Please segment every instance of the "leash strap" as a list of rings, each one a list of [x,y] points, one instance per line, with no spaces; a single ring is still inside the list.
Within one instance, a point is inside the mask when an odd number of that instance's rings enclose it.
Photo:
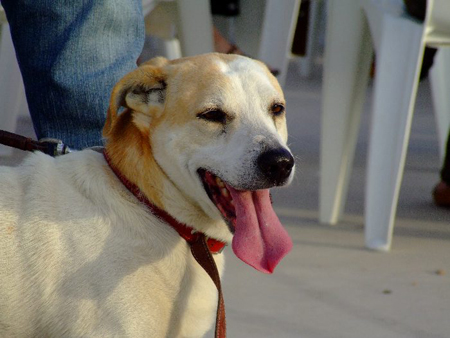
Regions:
[[[47,151],[47,147],[40,143],[29,138],[12,133],[6,131],[0,130],[0,139],[2,144],[15,148],[26,151],[32,151],[37,150],[46,153]]]
[[[19,135],[2,130],[0,130],[0,144],[26,151],[39,151],[44,153],[53,157],[65,154],[71,150],[66,146],[59,140],[53,139],[45,139],[41,141],[36,141],[30,138]]]
[[[205,234],[201,234],[196,241],[190,243],[191,251],[193,255],[196,260],[208,274],[216,286],[218,291],[218,301],[216,317],[215,338],[226,338],[226,323],[225,308],[222,290],[221,285],[220,277],[214,260],[206,242]]]

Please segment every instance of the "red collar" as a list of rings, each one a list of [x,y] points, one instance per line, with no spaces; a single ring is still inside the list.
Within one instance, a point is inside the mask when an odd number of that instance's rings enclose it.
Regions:
[[[112,164],[106,151],[104,149],[103,154],[108,164],[111,169],[126,188],[142,203],[149,209],[151,213],[175,229],[179,234],[183,238],[190,244],[196,241],[201,233],[195,231],[193,228],[179,222],[165,211],[152,204],[140,190],[137,186],[124,177]],[[208,247],[211,253],[220,253],[226,245],[226,243],[209,237],[207,240]]]

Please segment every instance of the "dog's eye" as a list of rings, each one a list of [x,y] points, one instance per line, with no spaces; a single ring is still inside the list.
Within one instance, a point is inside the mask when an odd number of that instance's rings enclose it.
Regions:
[[[227,116],[223,111],[219,110],[212,110],[208,111],[198,114],[197,117],[208,121],[213,122],[224,124],[226,123],[227,117]]]
[[[274,116],[278,116],[282,115],[285,111],[285,107],[283,105],[279,104],[274,104],[271,109],[272,113]]]

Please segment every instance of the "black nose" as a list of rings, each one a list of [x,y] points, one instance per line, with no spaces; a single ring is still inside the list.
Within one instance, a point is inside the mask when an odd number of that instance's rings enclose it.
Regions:
[[[258,166],[262,173],[272,184],[279,185],[285,182],[288,178],[292,170],[294,163],[294,159],[290,152],[284,148],[278,148],[269,150],[263,153],[258,157],[257,162]]]

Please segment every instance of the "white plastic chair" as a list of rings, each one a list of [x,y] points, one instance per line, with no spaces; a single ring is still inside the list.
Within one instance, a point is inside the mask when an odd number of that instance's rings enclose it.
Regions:
[[[257,58],[269,65],[275,69],[279,70],[278,81],[283,86],[285,82],[286,78],[289,61],[292,55],[291,50],[292,42],[301,2],[300,0],[266,0],[262,29]]]
[[[143,0],[143,7],[146,25],[146,34],[160,38],[163,42],[161,53],[169,59],[175,59],[184,56],[191,56],[210,52],[214,52],[212,18],[210,10],[209,0]]]
[[[211,14],[209,12],[209,0],[180,0],[176,1],[164,0],[153,0],[159,5],[146,18],[146,30],[148,34],[158,37],[164,41],[163,52],[169,58],[205,53],[213,50]],[[277,78],[282,85],[284,84],[291,54],[290,50],[301,1],[297,0],[266,0],[265,4],[258,0],[252,2],[251,6],[260,6],[264,4],[264,16],[262,20],[262,26],[259,36],[259,47],[257,52],[254,56],[280,72]],[[262,19],[255,17],[248,21],[253,22]],[[177,38],[180,34],[181,50],[178,44]],[[242,17],[250,13],[241,13]],[[243,33],[238,30],[235,35]]]
[[[319,47],[319,39],[321,19],[325,1],[321,0],[314,0],[310,2],[309,20],[308,22],[307,35],[306,54],[300,57],[295,55],[294,59],[298,69],[299,75],[303,78],[309,78],[313,72],[315,67],[315,61]]]
[[[365,205],[365,227],[366,247],[387,252],[391,246],[394,221],[408,142],[424,47],[429,44],[435,46],[450,43],[450,5],[447,0],[429,0],[425,22],[421,23],[406,14],[401,0],[344,0],[333,0],[329,2],[324,67],[321,148],[320,222],[333,224],[338,221],[344,207],[362,110],[373,52],[372,41],[376,51],[376,73],[374,83],[373,110],[368,154]],[[448,80],[450,59],[442,56],[434,67],[440,67],[441,83],[440,96],[448,96],[450,87],[442,88]],[[448,119],[448,106],[437,100],[436,113],[439,124],[446,120],[446,134],[449,130]],[[448,73],[441,72],[445,67]]]
[[[443,162],[445,155],[447,139],[449,135],[450,117],[450,97],[449,93],[450,85],[450,47],[441,46],[439,49],[434,59],[434,64],[429,73],[432,98],[434,109],[437,112],[436,117],[436,125],[438,133],[439,147],[440,158]]]

